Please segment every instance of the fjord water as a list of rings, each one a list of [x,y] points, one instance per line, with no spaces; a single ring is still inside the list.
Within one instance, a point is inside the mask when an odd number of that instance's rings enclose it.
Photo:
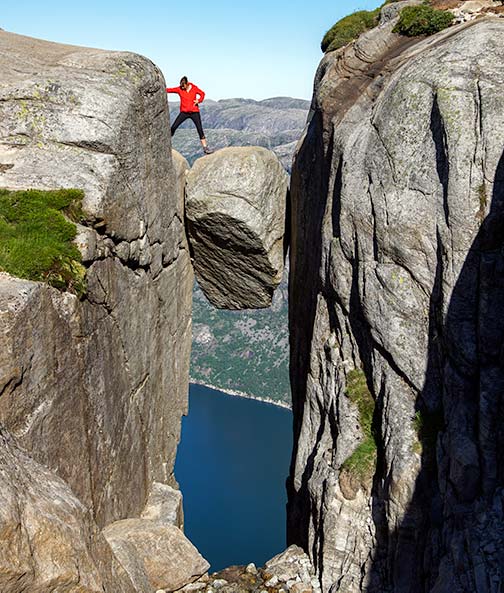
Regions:
[[[181,443],[178,450],[175,474],[184,496],[185,533],[211,565],[211,571],[217,571],[229,565],[254,563],[258,566],[285,548],[286,504],[285,481],[287,477],[292,447],[292,416],[289,410],[254,400],[236,397],[199,385],[190,385],[189,416],[183,419]]]

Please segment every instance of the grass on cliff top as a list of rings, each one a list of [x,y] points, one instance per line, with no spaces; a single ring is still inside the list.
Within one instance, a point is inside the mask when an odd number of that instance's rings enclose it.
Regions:
[[[398,23],[392,31],[410,37],[424,35],[432,35],[446,28],[451,25],[455,17],[452,13],[446,10],[438,10],[426,4],[406,7],[400,11],[400,18]]]
[[[322,39],[321,48],[323,52],[336,50],[346,45],[355,39],[364,32],[377,25],[380,8],[373,11],[368,11],[364,10],[358,11],[345,17],[339,21],[329,29]]]
[[[400,19],[393,31],[406,36],[431,35],[448,27],[453,21],[454,15],[446,10],[438,10],[430,6],[428,0],[423,5],[406,7],[400,11]],[[399,0],[386,0],[381,6],[371,11],[363,10],[355,12],[338,21],[325,34],[321,43],[322,52],[332,51],[344,46],[355,40],[358,36],[378,25],[381,8],[388,4]]]
[[[376,454],[377,448],[372,426],[375,406],[374,400],[368,388],[366,378],[364,372],[360,369],[355,369],[350,371],[347,377],[347,383],[346,394],[349,398],[357,407],[359,415],[359,422],[364,438],[363,440],[354,451],[345,461],[342,466],[342,470],[346,471],[364,487],[368,486],[373,476],[376,464]]]
[[[76,226],[71,220],[78,221],[82,215],[81,206],[83,195],[82,191],[71,189],[48,191],[31,190],[23,191],[11,191],[0,188],[0,270],[20,278],[45,282],[61,290],[68,290],[80,296],[85,292],[85,270],[81,263],[81,254],[72,241],[76,235]]]
[[[371,11],[363,10],[355,12],[343,18],[336,23],[327,31],[322,40],[321,44],[321,48],[323,52],[336,50],[346,45],[355,39],[364,32],[373,28],[378,24],[380,12],[381,8],[385,5],[399,0],[387,0],[381,6]]]

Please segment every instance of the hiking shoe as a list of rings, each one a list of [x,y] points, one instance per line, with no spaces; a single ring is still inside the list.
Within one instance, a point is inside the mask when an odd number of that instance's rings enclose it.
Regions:
[[[204,154],[210,154],[214,153],[214,150],[213,150],[207,146],[202,150],[204,150]]]

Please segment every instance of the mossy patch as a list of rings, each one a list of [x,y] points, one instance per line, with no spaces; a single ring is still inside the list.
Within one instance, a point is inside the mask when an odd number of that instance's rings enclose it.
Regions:
[[[74,189],[66,189],[50,191],[31,190],[23,191],[11,191],[0,188],[0,270],[20,278],[45,282],[61,290],[68,290],[80,296],[85,293],[85,270],[81,263],[81,254],[72,242],[76,235],[77,229],[73,221],[78,222],[82,217],[82,192]]]
[[[347,375],[347,385],[346,394],[352,403],[356,404],[359,415],[359,422],[364,438],[351,455],[345,461],[342,466],[342,471],[347,473],[364,488],[369,488],[375,469],[377,447],[375,437],[373,433],[373,420],[375,405],[374,400],[368,388],[366,378],[364,372],[360,369],[354,369]]]
[[[488,200],[486,188],[484,181],[478,188],[479,208],[478,212],[476,214],[476,218],[482,223],[485,217]]]
[[[392,31],[410,37],[424,35],[432,35],[446,28],[451,25],[455,17],[451,12],[444,10],[438,10],[426,4],[415,6],[408,6],[401,10],[399,21]]]

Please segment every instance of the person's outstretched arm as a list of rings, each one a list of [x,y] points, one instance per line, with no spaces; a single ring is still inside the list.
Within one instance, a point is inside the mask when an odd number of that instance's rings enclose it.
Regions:
[[[171,88],[166,88],[166,92],[169,93],[175,93],[180,95],[180,87],[173,87]]]

